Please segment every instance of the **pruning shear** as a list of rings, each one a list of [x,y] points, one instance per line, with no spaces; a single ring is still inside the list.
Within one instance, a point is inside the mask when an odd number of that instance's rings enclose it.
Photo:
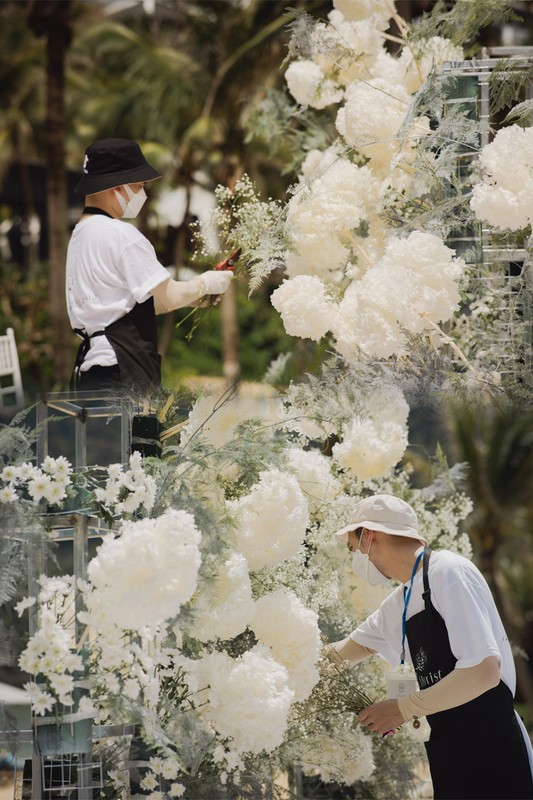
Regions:
[[[218,271],[225,270],[233,270],[235,263],[239,258],[241,254],[241,248],[238,248],[231,253],[227,258],[221,261],[214,266],[214,269]]]

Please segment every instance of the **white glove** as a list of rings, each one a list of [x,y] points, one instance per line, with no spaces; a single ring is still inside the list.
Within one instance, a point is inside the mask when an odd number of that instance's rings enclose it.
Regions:
[[[214,270],[210,270],[203,273],[195,279],[200,283],[201,289],[200,297],[207,295],[221,295],[225,293],[229,287],[231,281],[234,277],[232,270],[222,270],[218,271]]]

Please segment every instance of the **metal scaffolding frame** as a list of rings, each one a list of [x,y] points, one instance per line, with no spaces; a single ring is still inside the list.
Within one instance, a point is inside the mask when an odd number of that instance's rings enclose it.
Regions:
[[[477,255],[477,260],[469,265],[475,272],[474,280],[481,292],[485,290],[497,289],[503,300],[501,311],[486,334],[486,344],[498,342],[503,353],[499,371],[508,375],[519,371],[529,385],[533,385],[533,265],[526,249],[502,246],[494,230],[486,224],[481,224],[478,229],[465,230],[463,236],[454,236],[449,246],[455,247],[461,255],[469,246]],[[472,164],[478,153],[491,140],[490,91],[490,77],[497,64],[505,59],[507,69],[521,71],[533,68],[533,47],[494,47],[484,49],[481,59],[446,64],[443,69],[444,76],[455,78],[459,91],[452,91],[447,101],[449,106],[457,105],[469,111],[470,115],[482,123],[478,150],[462,153],[458,158],[458,176],[468,180]],[[528,84],[525,89],[527,99],[533,98],[533,88]]]

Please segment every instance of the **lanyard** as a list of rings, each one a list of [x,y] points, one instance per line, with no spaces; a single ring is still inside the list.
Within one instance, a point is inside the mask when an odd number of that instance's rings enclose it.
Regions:
[[[406,620],[407,610],[411,595],[415,575],[424,552],[423,549],[419,554],[415,562],[412,572],[409,588],[404,585],[404,606],[402,616],[402,647],[401,652],[400,665],[405,665],[405,648],[406,626]]]

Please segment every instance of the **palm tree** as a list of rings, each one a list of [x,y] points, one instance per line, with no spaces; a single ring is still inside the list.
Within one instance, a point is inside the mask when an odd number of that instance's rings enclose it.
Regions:
[[[531,544],[531,529],[524,524],[533,515],[533,408],[506,407],[502,409],[494,405],[465,405],[454,407],[451,414],[451,420],[458,460],[468,462],[467,488],[475,508],[468,522],[468,531],[473,541],[480,563],[510,637],[516,644],[521,645],[523,628],[500,569],[500,559],[508,544],[516,538]],[[533,683],[528,664],[521,655],[517,655],[516,661],[519,690],[526,702],[533,707]]]

